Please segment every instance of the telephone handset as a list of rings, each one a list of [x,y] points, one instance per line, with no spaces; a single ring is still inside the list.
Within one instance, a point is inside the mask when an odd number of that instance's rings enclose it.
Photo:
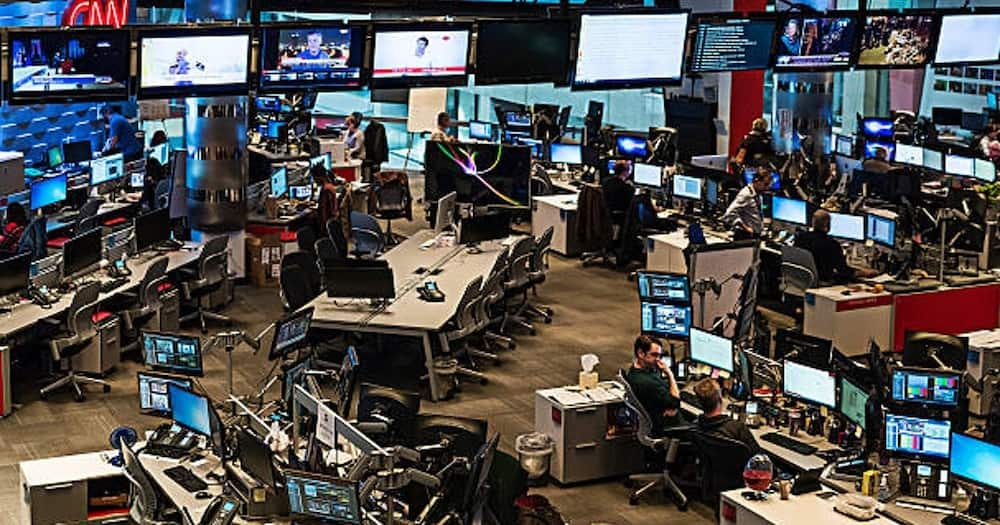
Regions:
[[[107,272],[111,278],[117,279],[130,276],[132,272],[127,266],[125,259],[123,258],[115,260],[108,268]]]
[[[445,295],[437,286],[436,281],[426,281],[423,285],[417,288],[418,293],[422,299],[428,302],[443,302],[445,299]]]
[[[224,495],[219,495],[211,502],[198,525],[228,525],[232,523],[239,511],[240,501],[232,497]]]

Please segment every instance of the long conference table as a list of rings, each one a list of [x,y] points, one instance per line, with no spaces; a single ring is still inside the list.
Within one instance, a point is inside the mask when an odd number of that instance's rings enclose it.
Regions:
[[[480,276],[487,279],[499,256],[509,248],[511,239],[481,243],[476,251],[464,246],[421,246],[436,238],[433,230],[421,230],[381,257],[388,262],[394,273],[396,296],[386,307],[373,307],[367,302],[332,299],[322,295],[308,304],[314,308],[313,327],[367,333],[387,334],[414,337],[422,341],[425,363],[429,376],[431,400],[438,401],[448,393],[440,384],[434,365],[432,338],[436,333],[444,354],[449,353],[449,344],[442,328],[455,316],[459,302],[468,284]],[[421,299],[416,289],[426,280],[436,281],[439,289],[446,294],[445,301],[436,303],[428,302]],[[427,270],[421,274],[416,271],[421,268]]]

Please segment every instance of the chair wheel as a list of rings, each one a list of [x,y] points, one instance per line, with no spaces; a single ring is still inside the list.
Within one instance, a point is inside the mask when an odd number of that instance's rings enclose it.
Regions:
[[[103,392],[106,393],[110,393],[111,391],[111,386],[109,385],[103,385]]]
[[[488,384],[489,380],[485,378],[481,379],[480,378],[479,383],[480,385],[484,385]]]
[[[638,506],[639,504],[639,499],[638,497],[630,496],[629,499],[629,505],[634,506]]]
[[[40,393],[40,399],[44,401],[48,399],[49,397],[50,396],[46,393]]]
[[[551,324],[552,322],[552,318],[550,317],[545,317],[544,319],[544,323],[547,324]]]
[[[85,401],[86,397],[85,395],[79,394],[75,394],[74,397],[74,401],[78,403]]]

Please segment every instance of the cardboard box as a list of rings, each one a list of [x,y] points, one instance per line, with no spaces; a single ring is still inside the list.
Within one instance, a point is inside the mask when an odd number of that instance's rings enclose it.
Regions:
[[[283,246],[279,234],[269,234],[258,236],[248,234],[246,241],[247,265],[251,282],[258,287],[280,287],[280,271],[283,254]]]

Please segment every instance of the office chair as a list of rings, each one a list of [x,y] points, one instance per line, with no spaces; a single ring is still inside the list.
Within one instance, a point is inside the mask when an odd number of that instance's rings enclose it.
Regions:
[[[129,516],[132,521],[140,525],[180,525],[180,521],[176,519],[165,519],[169,516],[161,507],[159,494],[137,455],[127,443],[121,443],[121,453],[123,460],[123,474],[130,483],[131,489],[129,497],[130,503]]]
[[[330,218],[325,225],[327,232],[327,236],[332,241],[337,252],[341,258],[347,258],[349,251],[349,245],[348,240],[345,236],[341,222],[339,218]]]
[[[529,261],[529,274],[528,274],[530,286],[533,295],[537,296],[537,286],[543,283],[546,279],[546,273],[548,269],[547,258],[551,245],[554,234],[554,227],[550,226],[535,240],[534,249],[531,259]],[[541,317],[547,325],[551,322],[553,315],[553,310],[549,307],[541,305],[536,305],[530,302],[526,302],[523,311],[523,313],[533,316]]]
[[[387,432],[372,432],[380,445],[387,447],[412,443],[415,435],[415,422],[420,409],[421,395],[417,392],[405,391],[368,383],[363,383],[360,388],[357,411],[357,422],[362,423],[385,423]]]
[[[40,216],[30,221],[24,232],[18,244],[18,253],[31,253],[32,262],[47,257],[47,248],[46,244],[47,234],[46,224],[48,219],[44,216]]]
[[[316,259],[311,253],[299,251],[286,254],[282,259],[279,280],[281,298],[287,311],[296,311],[317,297],[322,291],[322,279]]]
[[[180,273],[186,278],[181,284],[181,289],[184,300],[194,305],[195,311],[180,318],[181,323],[198,319],[202,333],[207,333],[206,319],[222,322],[231,325],[232,321],[229,317],[209,310],[204,304],[210,295],[224,288],[228,280],[228,236],[220,236],[210,240],[204,244],[195,270],[181,269]]]
[[[718,510],[718,497],[722,492],[744,487],[742,476],[745,466],[753,454],[745,443],[713,432],[695,428],[688,433],[688,437],[694,445],[698,454],[700,466],[701,492],[702,501]]]
[[[470,357],[466,339],[475,333],[477,326],[475,316],[475,302],[480,298],[483,281],[481,275],[468,284],[461,297],[456,309],[456,314],[449,322],[445,330],[439,334],[443,347],[445,342],[449,343],[450,352],[445,357],[445,361],[454,361],[454,373],[452,377],[456,388],[459,386],[459,377],[467,377],[478,380],[481,384],[485,384],[488,380],[487,376],[474,370],[459,365],[459,357]],[[458,348],[450,344],[457,341],[461,343]]]
[[[96,216],[103,201],[96,199],[92,199],[83,204],[74,218],[70,229],[71,235],[65,236],[54,237],[46,241],[46,247],[52,249],[61,249],[65,243],[78,233],[89,231],[99,226],[97,223]]]
[[[66,386],[72,386],[75,392],[74,400],[81,403],[86,397],[80,385],[85,384],[102,385],[104,393],[108,393],[111,389],[110,384],[102,380],[75,374],[72,368],[71,358],[83,351],[97,336],[97,323],[101,320],[97,312],[100,286],[96,281],[79,286],[69,307],[63,333],[49,341],[53,361],[58,364],[65,358],[68,363],[68,370],[65,376],[42,388],[39,393],[42,400],[46,400],[51,392]]]
[[[518,240],[511,249],[509,272],[508,279],[504,284],[505,296],[508,301],[513,298],[520,297],[520,302],[512,311],[508,308],[500,329],[501,333],[507,334],[508,323],[512,323],[527,330],[533,336],[537,334],[534,326],[523,317],[528,301],[528,291],[531,286],[529,271],[530,260],[534,257],[534,239],[530,237],[525,237]]]
[[[676,462],[681,444],[681,439],[677,436],[687,432],[691,427],[687,425],[681,425],[668,429],[668,437],[654,437],[655,433],[650,416],[636,396],[630,384],[627,380],[624,370],[620,369],[618,375],[619,382],[625,387],[625,396],[624,400],[626,407],[635,414],[638,424],[636,436],[640,444],[656,454],[665,453],[664,464],[662,472],[630,475],[628,479],[630,483],[635,484],[644,483],[641,487],[631,493],[629,497],[629,505],[638,505],[640,497],[654,487],[661,486],[673,497],[677,506],[681,510],[686,510],[689,501],[672,477],[669,468]]]
[[[296,240],[300,251],[308,252],[315,254],[315,245],[317,238],[313,228],[309,226],[305,226],[296,230]]]
[[[812,253],[805,249],[789,246],[781,246],[781,261],[780,268],[781,273],[779,285],[782,301],[785,301],[786,296],[791,296],[803,301],[808,289],[819,286],[818,274]],[[797,320],[803,306],[797,302],[795,316]]]
[[[416,417],[414,428],[414,440],[411,446],[416,447],[433,447],[437,445],[444,454],[438,461],[446,464],[453,458],[463,458],[470,459],[474,457],[487,440],[488,430],[488,424],[486,420],[441,415],[421,414]],[[434,472],[441,469],[432,469],[428,472]]]
[[[358,256],[365,256],[374,258],[383,252],[385,247],[385,240],[381,229],[376,219],[370,215],[360,212],[350,211],[351,235],[354,241],[354,248],[353,253]]]
[[[477,331],[481,333],[484,343],[491,347],[495,344],[499,344],[510,350],[516,349],[516,342],[511,338],[490,330],[491,326],[500,324],[506,311],[505,294],[504,284],[506,281],[509,268],[509,250],[503,250],[497,258],[493,267],[483,286],[482,297],[477,303],[477,321],[480,325]],[[500,316],[494,318],[494,313],[499,308]]]
[[[392,220],[404,218],[406,214],[408,195],[407,189],[403,184],[401,177],[392,177],[379,184],[374,193],[375,201],[375,216],[388,222],[385,232],[386,244],[392,246],[399,242],[392,230]]]
[[[127,333],[137,336],[138,330],[158,312],[162,306],[161,293],[170,286],[166,274],[168,263],[168,257],[159,257],[149,264],[136,292],[129,291],[117,294],[127,302],[127,307],[120,310]],[[138,347],[138,336],[132,344],[123,347],[122,351],[132,351]],[[157,325],[153,330],[159,330]]]
[[[332,262],[338,261],[342,261],[344,258],[338,251],[336,246],[332,239],[328,237],[324,237],[317,240],[314,245],[314,249],[321,272]]]

